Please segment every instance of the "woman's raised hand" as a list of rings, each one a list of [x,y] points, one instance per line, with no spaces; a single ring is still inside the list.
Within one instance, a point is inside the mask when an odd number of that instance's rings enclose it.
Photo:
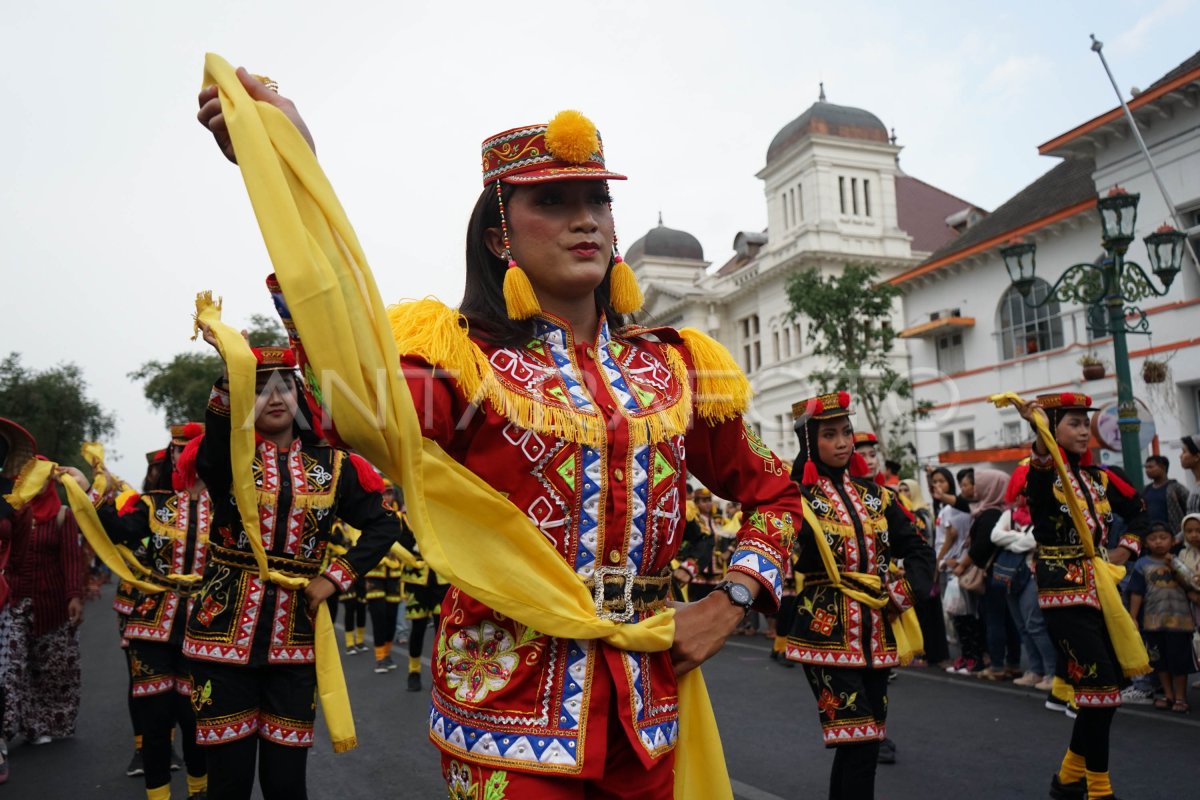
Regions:
[[[1027,421],[1033,422],[1036,417],[1040,416],[1043,420],[1047,420],[1045,411],[1037,401],[1014,401],[1013,404],[1021,417]]]
[[[197,116],[199,122],[212,133],[220,150],[232,162],[237,163],[236,157],[223,113],[219,96],[218,88],[215,84],[202,89],[198,98],[200,109]],[[315,147],[311,134],[292,101],[280,95],[265,85],[244,68],[238,67],[236,74],[252,99],[268,103],[281,110],[295,126],[315,152]]]

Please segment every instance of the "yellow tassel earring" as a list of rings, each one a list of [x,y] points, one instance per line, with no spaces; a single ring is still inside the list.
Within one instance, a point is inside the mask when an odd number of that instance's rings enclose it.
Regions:
[[[619,253],[617,238],[614,230],[613,243],[614,262],[610,272],[610,281],[609,285],[610,303],[614,311],[624,315],[638,311],[644,305],[644,297],[632,269]],[[611,216],[611,201],[609,205]]]
[[[501,182],[497,179],[496,190],[501,220],[504,249],[504,258],[508,261],[503,284],[503,295],[505,299],[507,315],[510,319],[517,320],[529,319],[541,311],[540,304],[527,275],[512,257],[501,187]]]

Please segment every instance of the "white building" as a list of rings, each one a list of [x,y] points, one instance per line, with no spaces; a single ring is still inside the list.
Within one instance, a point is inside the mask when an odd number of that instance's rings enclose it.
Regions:
[[[625,254],[647,296],[645,314],[652,324],[700,328],[724,343],[740,362],[756,390],[750,421],[769,446],[787,458],[796,451],[791,416],[792,404],[817,390],[805,377],[820,366],[806,351],[804,320],[790,321],[786,285],[789,277],[810,267],[834,274],[850,263],[875,264],[886,278],[908,273],[985,215],[979,208],[903,173],[896,160],[901,149],[880,120],[869,112],[826,102],[823,89],[819,101],[782,128],[768,146],[765,166],[756,176],[763,180],[768,222],[767,231],[742,231],[734,236],[734,255],[712,272],[696,237],[660,224],[630,246]],[[904,372],[906,356],[903,347],[897,347],[897,368]]]
[[[1063,160],[976,225],[891,280],[905,290],[904,321],[917,397],[933,404],[933,416],[918,434],[918,451],[922,460],[1008,466],[1027,451],[1028,427],[1010,410],[995,410],[986,397],[1002,389],[1027,394],[1078,390],[1092,395],[1097,405],[1115,404],[1116,394],[1111,337],[1092,334],[1087,308],[1074,302],[1030,308],[1012,286],[998,249],[1017,236],[1035,243],[1040,295],[1074,263],[1095,261],[1103,254],[1096,198],[1117,185],[1140,195],[1137,236],[1126,257],[1151,268],[1142,238],[1170,219],[1169,210],[1118,106],[1040,146],[1039,153]],[[1148,297],[1137,304],[1146,313],[1152,334],[1128,336],[1134,395],[1143,401],[1157,428],[1157,447],[1173,461],[1172,477],[1190,481],[1178,466],[1179,436],[1200,429],[1200,271],[1185,255],[1183,268],[1165,297]],[[1128,102],[1193,243],[1200,246],[1200,56],[1199,52]],[[1169,377],[1165,383],[1147,386],[1140,374],[1147,357],[1168,361]],[[1094,353],[1108,365],[1104,379],[1084,382],[1078,358]],[[1120,454],[1100,449],[1103,460],[1120,464]]]

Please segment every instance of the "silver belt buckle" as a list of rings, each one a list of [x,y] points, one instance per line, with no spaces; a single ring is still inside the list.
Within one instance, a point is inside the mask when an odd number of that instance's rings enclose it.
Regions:
[[[632,620],[635,613],[632,600],[633,582],[636,573],[632,567],[617,567],[605,566],[595,569],[593,576],[593,595],[597,617],[616,622],[628,622]],[[605,608],[605,579],[609,576],[620,576],[623,580],[623,596],[621,600],[622,607],[618,610]]]

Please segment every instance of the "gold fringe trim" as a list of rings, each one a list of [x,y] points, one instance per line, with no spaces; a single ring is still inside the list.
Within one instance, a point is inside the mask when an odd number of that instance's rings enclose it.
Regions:
[[[419,356],[435,367],[448,373],[472,404],[489,403],[495,411],[519,427],[593,447],[603,447],[606,434],[603,418],[598,414],[587,414],[574,409],[547,404],[509,389],[496,378],[487,355],[469,338],[467,321],[459,312],[434,299],[426,299],[393,306],[388,310],[390,326],[400,354]],[[644,413],[623,412],[628,425],[631,444],[639,447],[686,433],[691,423],[693,402],[686,362],[674,347],[664,346],[667,364],[682,388],[678,401],[666,408]],[[746,406],[744,400],[723,417],[721,403],[712,404],[707,418],[717,421],[735,416]],[[749,385],[725,350],[716,345],[744,385],[739,397],[748,398]],[[714,392],[729,388],[702,377]]]
[[[752,393],[749,382],[727,349],[717,341],[694,328],[686,328],[678,331],[692,358],[696,380],[696,411],[701,418],[710,423],[720,423],[739,416],[747,410]]]
[[[330,508],[334,502],[334,492],[330,491],[322,494],[293,494],[292,501],[293,508],[317,509]]]
[[[551,406],[507,389],[494,376],[488,357],[469,339],[467,321],[459,312],[434,299],[428,298],[389,307],[388,314],[394,339],[401,354],[419,356],[437,368],[448,372],[470,403],[479,405],[486,400],[501,415],[520,427],[594,447],[602,446],[605,440],[604,424],[599,415],[588,416],[574,410]]]
[[[358,742],[356,737],[351,737],[338,741],[332,743],[334,753],[343,753],[357,748]]]

